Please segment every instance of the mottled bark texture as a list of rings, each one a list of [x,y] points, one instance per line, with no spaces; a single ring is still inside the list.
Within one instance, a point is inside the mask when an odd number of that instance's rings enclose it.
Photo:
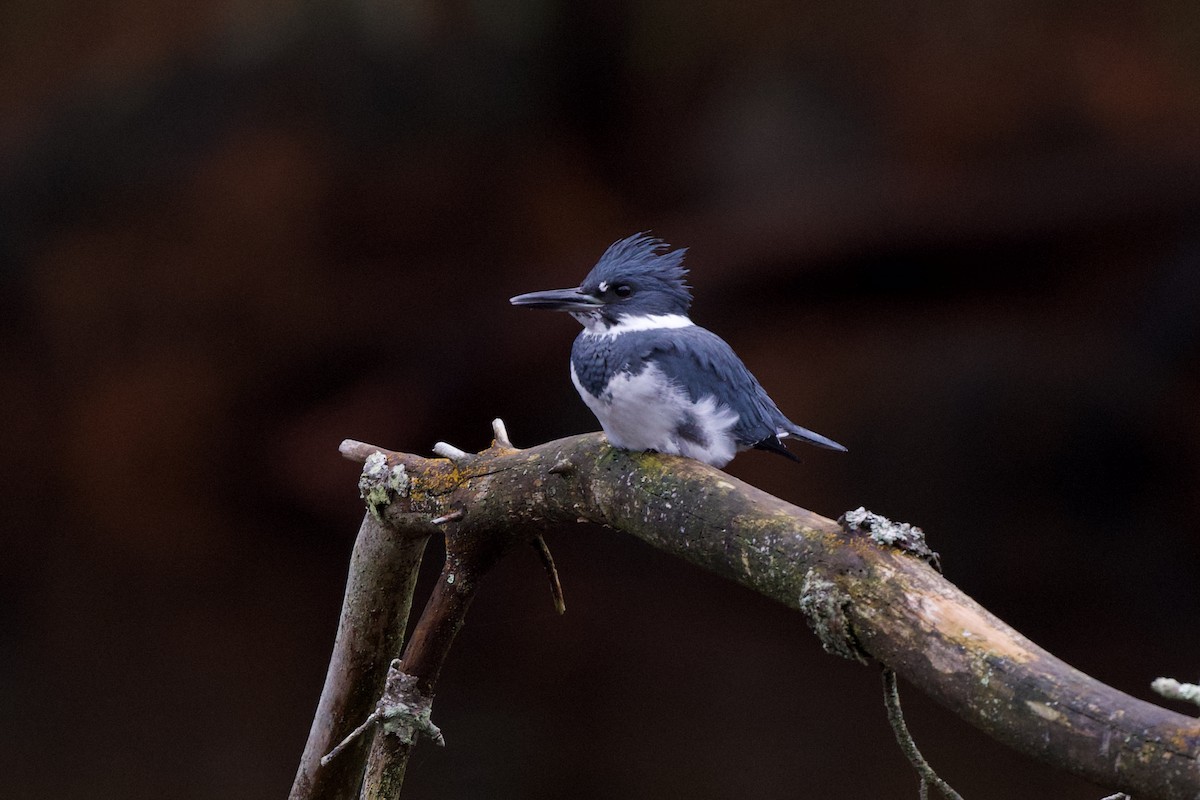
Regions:
[[[1025,754],[1108,787],[1132,793],[1139,800],[1200,798],[1200,721],[1125,695],[1068,666],[993,616],[916,556],[769,495],[704,464],[683,458],[615,450],[595,434],[564,439],[519,452],[499,445],[477,455],[438,460],[387,452],[389,465],[403,464],[411,481],[407,502],[383,509],[383,518],[405,526],[415,517],[456,517],[444,526],[451,558],[485,561],[519,535],[528,539],[553,523],[588,520],[620,530],[804,612],[828,650],[850,658],[881,661],[976,727]],[[349,441],[342,446],[345,456],[363,461],[378,448]]]
[[[338,630],[321,697],[290,795],[290,800],[338,800],[358,797],[370,736],[358,738],[324,768],[319,761],[372,713],[384,687],[390,662],[399,652],[411,606],[419,564],[429,535],[435,528],[424,518],[409,518],[401,528],[384,522],[369,512],[363,521],[354,547]],[[401,503],[396,503],[392,514],[400,511]]]

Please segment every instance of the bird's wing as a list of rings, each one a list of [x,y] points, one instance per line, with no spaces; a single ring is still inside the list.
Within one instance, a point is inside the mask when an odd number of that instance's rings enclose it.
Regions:
[[[734,435],[742,446],[753,445],[796,427],[779,410],[759,383],[725,341],[708,330],[698,327],[669,331],[670,335],[648,336],[641,344],[639,356],[658,362],[695,403],[709,396],[738,414],[739,418],[733,429]]]

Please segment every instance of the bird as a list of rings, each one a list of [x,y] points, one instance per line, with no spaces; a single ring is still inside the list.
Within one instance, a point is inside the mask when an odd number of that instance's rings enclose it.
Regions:
[[[570,372],[574,387],[599,421],[611,445],[626,450],[680,455],[722,468],[739,452],[754,448],[801,460],[784,445],[784,439],[797,439],[819,447],[846,452],[843,445],[788,420],[730,346],[717,335],[693,323],[687,314],[693,299],[682,262],[687,248],[675,249],[645,231],[617,241],[607,249],[577,288],[530,292],[509,299],[517,307],[566,311],[584,326],[571,349]]]

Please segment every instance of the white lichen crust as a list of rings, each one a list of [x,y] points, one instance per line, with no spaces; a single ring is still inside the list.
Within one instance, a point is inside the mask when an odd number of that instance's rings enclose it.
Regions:
[[[938,567],[938,555],[929,548],[922,529],[909,523],[898,523],[861,507],[844,513],[839,521],[846,530],[867,533],[875,543],[885,546],[895,547],[913,553]]]
[[[869,663],[854,635],[845,611],[852,600],[835,584],[818,574],[816,570],[810,569],[806,573],[802,584],[798,607],[805,615],[811,628],[817,636],[826,652],[863,663]]]
[[[359,481],[360,494],[371,514],[377,519],[382,519],[382,514],[395,497],[407,497],[411,483],[403,464],[389,467],[386,456],[377,450],[366,458]]]

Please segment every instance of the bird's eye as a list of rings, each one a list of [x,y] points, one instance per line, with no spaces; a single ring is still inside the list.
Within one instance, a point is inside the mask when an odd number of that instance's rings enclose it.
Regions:
[[[619,284],[612,289],[616,295],[620,297],[629,297],[632,293],[632,287],[627,284]]]

